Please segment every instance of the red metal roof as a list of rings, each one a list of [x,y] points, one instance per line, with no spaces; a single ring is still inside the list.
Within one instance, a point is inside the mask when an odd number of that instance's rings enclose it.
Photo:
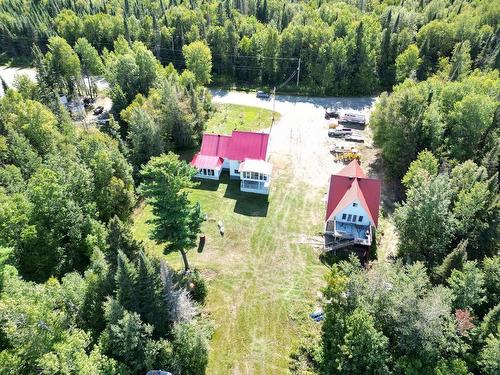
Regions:
[[[260,160],[265,160],[266,158],[269,134],[237,131],[233,131],[232,133],[230,145],[227,156],[229,159],[242,161],[246,158]]]
[[[356,160],[352,160],[351,162],[335,175],[349,177],[367,178],[367,177],[359,164]]]
[[[212,156],[216,156],[226,158],[228,148],[231,141],[231,136],[222,135],[214,134],[203,134],[203,137],[201,147],[200,154],[205,155]]]
[[[326,215],[326,220],[341,211],[355,200],[359,201],[363,208],[368,214],[370,219],[374,226],[378,225],[379,208],[380,204],[381,180],[375,179],[367,178],[355,159],[349,165],[344,168],[337,174],[331,176],[330,183]]]
[[[196,168],[201,169],[205,168],[206,169],[212,169],[216,170],[221,169],[223,162],[223,158],[215,156],[197,154],[196,153],[191,162],[191,165]]]
[[[263,133],[258,133],[239,131],[233,131],[231,136],[212,134],[204,134],[203,136],[200,155],[215,156],[242,161],[246,159],[265,160],[266,158],[269,134]]]

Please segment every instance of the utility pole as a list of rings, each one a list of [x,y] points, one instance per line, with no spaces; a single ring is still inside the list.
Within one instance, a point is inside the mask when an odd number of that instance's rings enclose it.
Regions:
[[[297,70],[297,80],[296,85],[298,86],[299,84],[300,72],[301,58],[299,57],[298,65]]]
[[[275,102],[276,90],[276,86],[274,86],[273,93],[273,105],[272,118],[272,122],[271,127],[274,122],[275,116]]]

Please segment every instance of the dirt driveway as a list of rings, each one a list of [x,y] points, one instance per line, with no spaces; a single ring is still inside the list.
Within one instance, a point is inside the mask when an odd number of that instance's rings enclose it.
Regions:
[[[330,176],[340,170],[345,164],[335,161],[330,151],[333,145],[348,147],[355,147],[361,152],[361,164],[368,177],[382,179],[382,213],[378,230],[378,250],[379,260],[385,259],[396,252],[397,239],[393,222],[389,214],[393,211],[397,193],[394,185],[385,178],[382,166],[380,150],[373,145],[372,129],[368,126],[356,132],[364,138],[365,143],[355,143],[328,137],[328,126],[333,120],[324,119],[325,108],[332,108],[339,112],[351,110],[362,112],[369,119],[372,110],[376,101],[376,97],[361,97],[357,98],[335,97],[321,98],[297,96],[285,96],[277,95],[275,105],[275,111],[281,114],[281,119],[270,128],[270,160],[274,166],[274,175],[292,171],[294,184],[290,188],[309,186],[306,191],[312,196],[320,193],[325,201]],[[212,90],[213,102],[245,105],[273,109],[273,101],[256,98],[255,94],[231,91]]]
[[[329,150],[334,143],[355,146],[361,150],[363,156],[369,156],[369,158],[362,158],[362,163],[365,168],[372,163],[375,153],[362,151],[373,149],[371,134],[368,129],[360,132],[365,138],[365,144],[361,145],[328,137],[328,124],[333,121],[324,119],[325,107],[334,108],[339,111],[348,110],[360,111],[368,117],[375,102],[376,97],[348,98],[333,97],[327,98],[321,98],[294,96],[283,96],[277,95],[275,105],[275,111],[281,114],[281,119],[270,128],[270,159],[275,165],[277,172],[284,168],[293,172],[294,178],[301,182],[316,188],[324,188],[328,185],[329,176],[342,168],[343,164],[335,161]],[[237,104],[273,109],[273,99],[265,100],[256,98],[254,93],[230,92],[219,90],[213,90],[213,102]]]

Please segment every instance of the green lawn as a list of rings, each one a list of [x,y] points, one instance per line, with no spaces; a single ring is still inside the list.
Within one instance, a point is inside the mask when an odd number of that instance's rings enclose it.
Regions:
[[[206,246],[202,254],[192,250],[187,254],[192,267],[198,268],[208,281],[209,291],[206,308],[214,324],[215,332],[210,345],[208,374],[279,374],[287,372],[291,352],[295,349],[305,332],[317,331],[320,327],[307,316],[317,305],[317,294],[323,283],[323,276],[327,269],[319,260],[319,251],[314,249],[307,239],[320,232],[324,205],[321,201],[322,192],[295,181],[285,168],[279,168],[276,162],[271,193],[268,197],[239,192],[239,182],[229,180],[226,175],[220,182],[205,182],[191,192],[191,199],[200,202],[208,217],[203,226],[203,233],[206,237]],[[137,210],[135,215],[134,236],[143,241],[150,252],[161,254],[161,248],[147,238],[148,226],[146,221],[152,214],[147,206]],[[166,256],[167,261],[176,268],[180,269],[182,265],[180,254],[174,253]],[[217,223],[221,219],[225,226],[224,238],[219,234]]]
[[[272,111],[254,107],[240,105],[226,104],[216,104],[217,110],[208,122],[207,125],[207,131],[210,132],[222,134],[230,134],[233,130],[252,131],[265,129],[271,127],[272,115]],[[277,112],[274,117],[276,121],[280,118]]]

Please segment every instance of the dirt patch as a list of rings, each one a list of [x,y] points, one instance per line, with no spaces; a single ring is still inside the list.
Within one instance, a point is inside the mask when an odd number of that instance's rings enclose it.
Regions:
[[[304,244],[309,245],[316,249],[323,249],[324,245],[324,241],[323,237],[319,236],[308,236],[304,234],[299,234],[294,242],[298,244]]]

